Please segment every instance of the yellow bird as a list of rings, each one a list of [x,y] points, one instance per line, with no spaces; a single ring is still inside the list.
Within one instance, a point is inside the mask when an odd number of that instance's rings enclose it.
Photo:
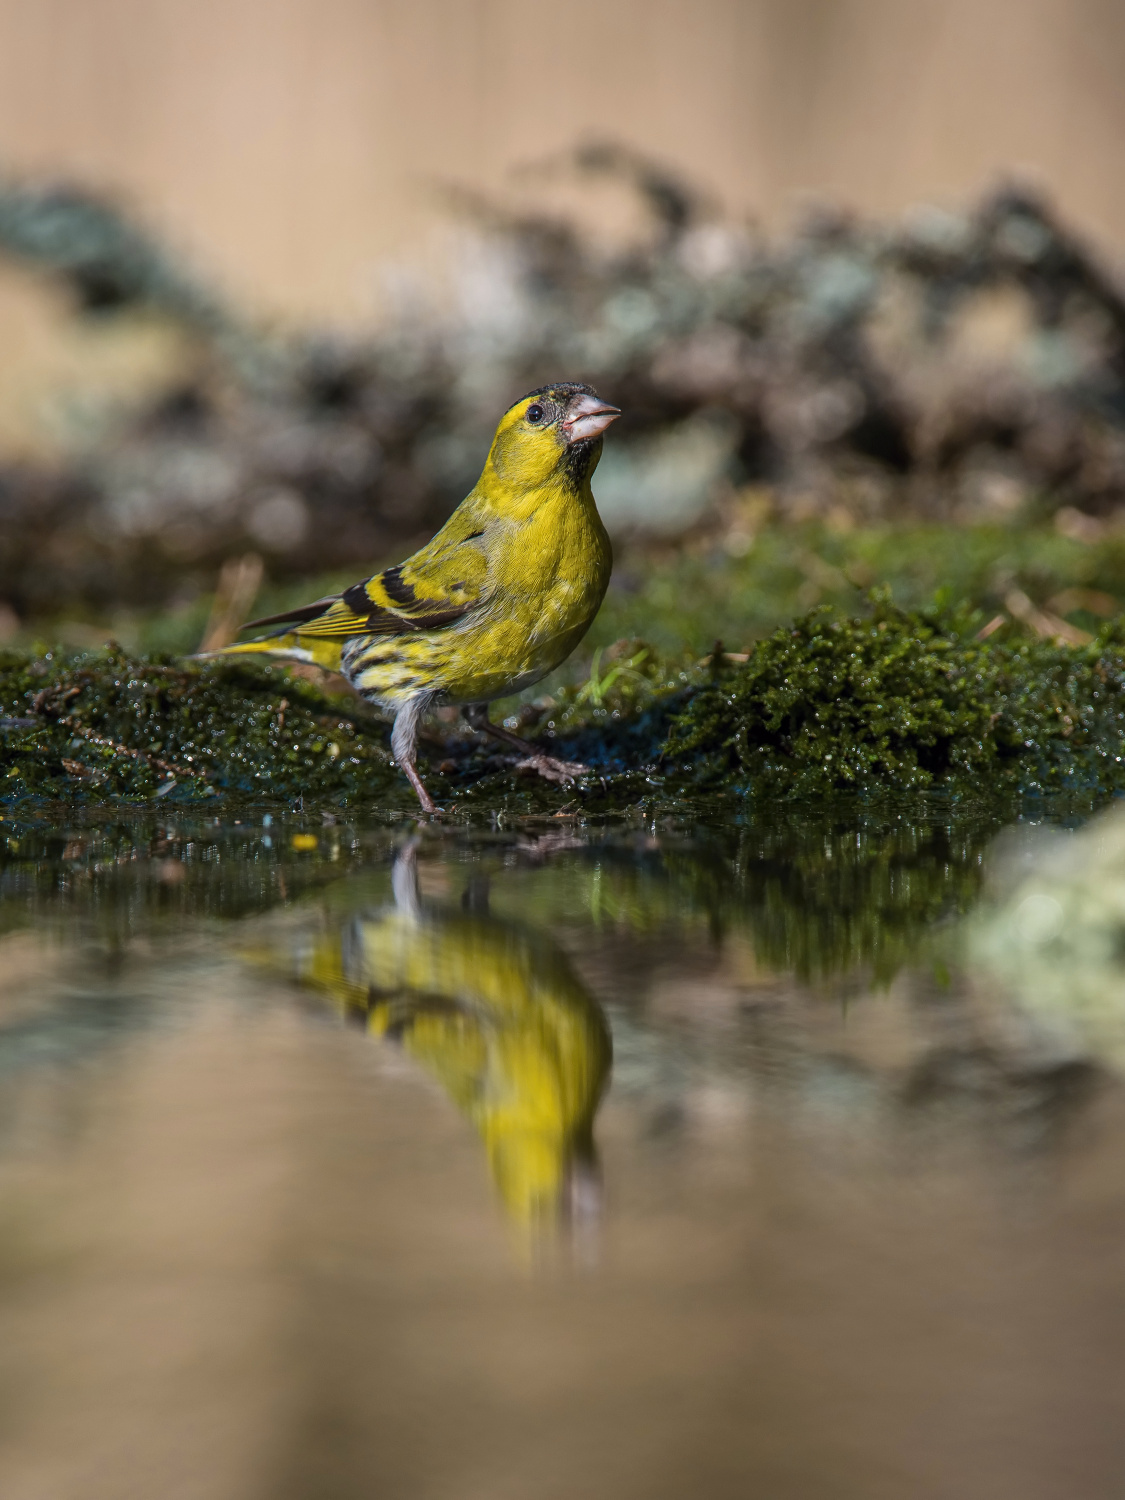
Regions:
[[[536,683],[569,656],[591,624],[604,597],[612,565],[611,546],[591,492],[591,478],[602,450],[602,434],[620,413],[586,385],[560,382],[529,393],[503,414],[478,483],[437,534],[407,561],[294,611],[250,622],[246,628],[275,625],[283,629],[213,654],[263,653],[307,661],[341,672],[360,694],[394,714],[391,748],[428,814],[437,810],[414,766],[420,718],[433,706],[459,704],[469,724],[522,751],[525,764],[551,780],[569,780],[586,768],[549,757],[488,719],[487,703]]]

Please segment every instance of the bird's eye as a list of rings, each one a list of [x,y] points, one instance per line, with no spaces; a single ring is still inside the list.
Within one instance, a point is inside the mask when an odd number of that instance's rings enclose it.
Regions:
[[[544,415],[544,408],[538,404],[532,404],[527,410],[525,415],[529,423],[536,424],[540,423],[543,419]]]

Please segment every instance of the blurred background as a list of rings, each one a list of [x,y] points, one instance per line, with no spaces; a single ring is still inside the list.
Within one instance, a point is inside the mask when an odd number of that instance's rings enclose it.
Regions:
[[[1125,494],[1125,306],[1118,277],[1125,213],[1118,187],[1125,13],[1109,0],[955,0],[576,1],[550,17],[509,1],[201,0],[0,0],[0,635],[181,649],[222,636],[260,593],[272,605],[397,554],[433,529],[472,483],[499,410],[543,378],[587,378],[627,409],[602,467],[599,497],[626,561],[617,588],[643,594],[670,541],[723,574],[740,646],[796,609],[886,579],[913,600],[943,582],[1025,628],[1086,634],[1119,605],[1124,576],[1114,519]],[[903,527],[976,527],[973,564],[935,563],[932,533],[903,549]],[[643,633],[653,608],[619,597],[602,634]],[[684,617],[668,633],[700,645],[715,621]]]
[[[409,4],[362,0],[45,0],[33,6],[0,5],[0,137],[9,169],[67,177],[123,195],[253,310],[294,322],[368,319],[380,299],[380,262],[418,254],[435,222],[434,183],[458,182],[495,192],[510,187],[511,172],[592,136],[625,141],[660,158],[733,213],[784,230],[804,196],[825,194],[864,213],[892,217],[922,200],[959,208],[1013,167],[1033,174],[1065,211],[1111,248],[1125,236],[1118,151],[1125,110],[1119,82],[1125,63],[1125,13],[1111,0],[940,0],[924,5],[891,0],[697,0],[693,3],[575,0],[551,21],[510,0],[422,0]]]

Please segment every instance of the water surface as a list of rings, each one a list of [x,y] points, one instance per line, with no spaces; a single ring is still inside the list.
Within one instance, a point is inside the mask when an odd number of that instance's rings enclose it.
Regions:
[[[1114,951],[1071,1008],[1067,977],[1093,942],[1060,884],[1028,893],[1045,857],[1009,835],[995,855],[998,820],[917,807],[911,812],[765,810],[738,818],[607,822],[531,817],[449,829],[259,812],[7,816],[0,884],[0,1463],[5,1497],[451,1497],[945,1497],[1108,1497],[1121,1493],[1125,1324],[1125,1118]]]

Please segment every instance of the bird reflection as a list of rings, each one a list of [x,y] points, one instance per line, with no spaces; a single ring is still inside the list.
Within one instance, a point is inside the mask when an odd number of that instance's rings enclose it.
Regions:
[[[300,961],[300,981],[331,995],[342,1011],[380,1037],[393,1041],[430,1073],[480,1132],[502,1200],[513,1219],[529,1226],[596,1217],[600,1191],[592,1125],[611,1067],[611,1039],[605,1017],[558,947],[542,933],[490,915],[486,877],[471,878],[459,909],[420,899],[415,846],[401,851],[393,867],[393,905],[347,920],[314,943]]]

